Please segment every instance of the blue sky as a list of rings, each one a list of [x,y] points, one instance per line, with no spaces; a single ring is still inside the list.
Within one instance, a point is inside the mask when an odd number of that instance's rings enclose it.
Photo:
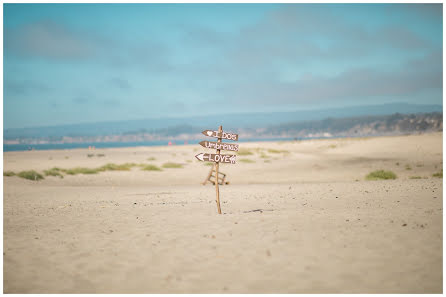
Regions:
[[[240,112],[284,111],[401,102],[420,104],[442,104],[442,4],[80,4],[4,4],[4,129],[78,123]]]

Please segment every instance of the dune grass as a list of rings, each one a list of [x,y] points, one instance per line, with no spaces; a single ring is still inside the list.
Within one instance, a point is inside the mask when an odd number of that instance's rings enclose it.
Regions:
[[[44,176],[40,174],[34,170],[30,170],[28,171],[22,171],[17,174],[19,177],[34,181],[44,179]]]
[[[203,165],[207,166],[211,166],[215,163],[211,162],[204,162]]]
[[[443,178],[443,170],[442,170],[438,172],[433,174],[432,176],[435,177],[439,178]]]
[[[155,157],[151,157],[146,160],[151,161],[153,161],[157,159]]]
[[[271,157],[262,152],[260,155],[260,158],[266,159]]]
[[[162,169],[155,165],[151,164],[146,164],[148,165],[143,165],[141,166],[141,170],[148,171],[162,171]]]
[[[96,154],[97,157],[105,157],[105,154]]]
[[[406,164],[405,169],[408,170],[412,170],[411,166],[408,164]]]
[[[242,149],[238,151],[237,154],[238,155],[242,156],[249,155],[253,155],[253,152],[247,149]]]
[[[128,171],[132,169],[130,168],[137,166],[137,164],[133,163],[116,164],[112,163],[109,163],[105,165],[96,169],[96,170],[101,171]]]
[[[366,177],[367,180],[382,180],[395,179],[397,178],[396,174],[391,171],[377,170],[378,171],[374,171],[368,174]]]
[[[165,163],[161,166],[164,168],[183,168],[183,165],[178,163],[168,162],[169,163]]]
[[[7,171],[3,173],[3,176],[15,176],[16,174],[12,171]]]
[[[409,179],[422,179],[422,177],[420,176],[410,176]]]
[[[63,178],[63,175],[61,173],[62,170],[60,168],[56,167],[46,170],[44,170],[45,177],[46,176],[60,176],[58,177]]]
[[[95,174],[99,173],[99,170],[94,168],[76,167],[75,168],[67,169],[62,169],[61,171],[69,175],[86,174]]]
[[[241,162],[246,163],[254,163],[256,162],[250,159],[244,158],[243,158],[238,160]]]
[[[90,158],[94,156],[94,154],[87,154],[87,157]]]
[[[269,149],[268,148],[268,152],[271,153],[277,154],[282,153],[289,153],[289,151],[285,150]]]

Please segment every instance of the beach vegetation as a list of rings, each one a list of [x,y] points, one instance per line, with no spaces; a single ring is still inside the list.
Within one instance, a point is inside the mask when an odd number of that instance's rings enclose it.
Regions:
[[[34,170],[31,170],[27,171],[22,171],[17,174],[19,177],[34,181],[44,179],[44,176]]]
[[[242,149],[238,151],[237,154],[238,155],[242,156],[249,155],[253,155],[253,152],[247,149]]]
[[[61,173],[61,169],[57,167],[52,168],[47,170],[44,170],[44,171],[45,176],[60,176],[58,177],[63,178],[63,175]]]
[[[94,156],[94,154],[87,154],[87,157],[90,158]]]
[[[74,168],[68,169],[62,169],[63,172],[69,175],[86,174],[97,174],[100,170],[92,168],[78,167]]]
[[[179,163],[167,162],[169,163],[165,163],[161,166],[164,168],[183,168],[183,165]]]
[[[410,176],[409,179],[422,179],[422,177],[420,176]]]
[[[162,169],[155,165],[151,164],[146,164],[148,165],[143,165],[141,169],[145,171],[162,171]]]
[[[203,164],[206,166],[211,166],[215,163],[213,162],[204,162]]]
[[[96,154],[97,157],[105,157],[105,154]]]
[[[285,150],[269,149],[268,148],[268,152],[271,153],[277,154],[282,153],[289,153],[289,151]]]
[[[96,169],[96,170],[103,171],[128,171],[133,167],[138,165],[134,163],[132,163],[116,164],[112,163],[109,163],[105,165]]]
[[[7,171],[3,173],[3,176],[15,176],[16,174],[12,171]]]
[[[250,159],[244,158],[238,160],[241,162],[246,163],[255,163],[255,161]]]
[[[151,161],[153,161],[157,159],[155,157],[151,157],[146,160]]]
[[[443,178],[443,170],[442,170],[438,172],[433,174],[432,176],[435,177],[439,178]]]
[[[368,174],[366,177],[367,180],[382,180],[395,179],[397,178],[396,174],[391,171],[379,170],[375,171],[374,171]]]

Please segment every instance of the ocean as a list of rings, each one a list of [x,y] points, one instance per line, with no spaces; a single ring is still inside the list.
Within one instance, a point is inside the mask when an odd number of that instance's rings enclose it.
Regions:
[[[44,150],[63,150],[72,149],[87,148],[93,145],[96,149],[101,148],[111,148],[130,147],[153,146],[165,146],[169,145],[169,141],[173,145],[178,145],[195,144],[199,145],[199,142],[204,140],[215,141],[217,139],[207,139],[206,140],[204,136],[203,139],[192,140],[188,140],[187,142],[182,141],[168,140],[153,141],[137,142],[102,142],[80,143],[73,143],[51,144],[3,144],[3,152],[14,151]],[[296,139],[294,138],[263,138],[259,139],[253,138],[252,139],[242,140],[237,141],[240,142],[250,142],[273,141],[282,141],[299,140],[303,140],[303,138]],[[224,142],[230,143],[234,141],[226,140]]]

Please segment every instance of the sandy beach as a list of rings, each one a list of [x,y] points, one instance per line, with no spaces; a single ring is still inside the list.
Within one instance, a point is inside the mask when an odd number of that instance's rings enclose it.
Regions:
[[[41,173],[53,167],[69,169],[77,167],[96,168],[112,163],[153,164],[162,171],[145,171],[136,165],[127,171],[106,171],[90,174],[47,176],[42,180],[35,181],[13,176],[4,176],[4,293],[442,293],[442,249],[443,179],[432,175],[442,170],[442,133],[404,136],[273,142],[239,143],[245,154],[237,156],[237,165],[222,164],[219,169],[226,174],[229,185],[220,186],[222,215],[218,215],[215,200],[215,185],[201,185],[211,167],[193,157],[200,152],[216,152],[197,145],[121,148],[110,149],[9,152],[4,153],[4,171],[18,172],[31,169]],[[380,169],[393,171],[398,177],[394,180],[366,180],[366,174]],[[181,168],[163,168],[166,162],[180,163]]]

